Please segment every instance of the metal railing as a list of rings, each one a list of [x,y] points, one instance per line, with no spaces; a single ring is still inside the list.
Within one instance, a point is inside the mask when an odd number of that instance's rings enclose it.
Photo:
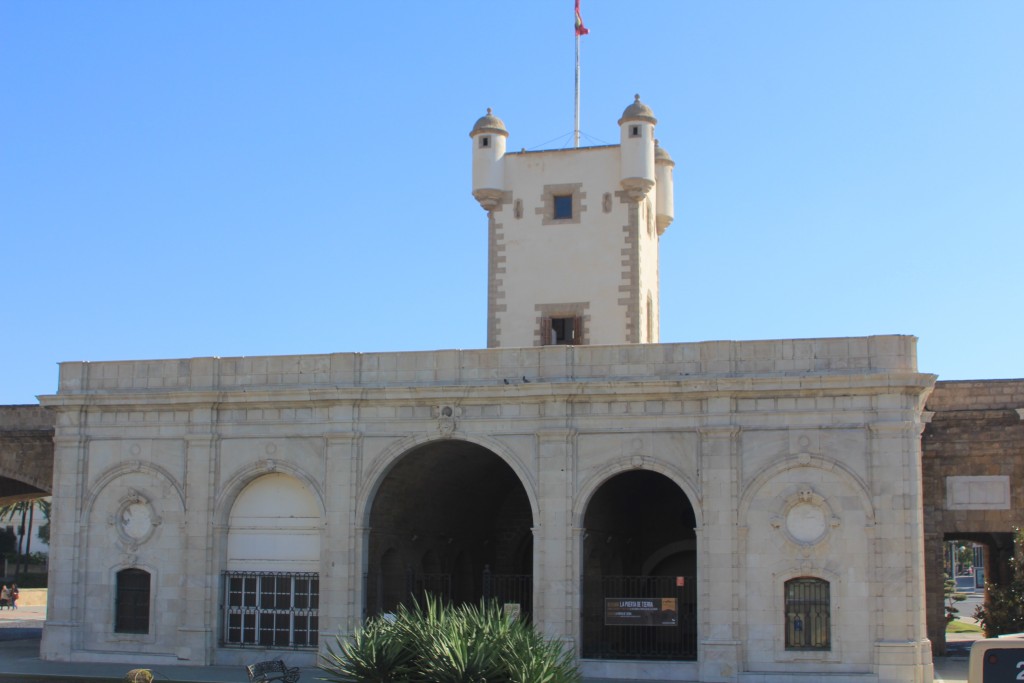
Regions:
[[[582,621],[583,640],[582,653],[583,658],[619,659],[697,660],[697,613],[696,582],[694,577],[657,576],[616,576],[584,578]],[[675,615],[670,614],[670,609],[652,614],[614,612],[614,606],[619,602],[626,604],[636,603],[675,606]]]
[[[532,613],[533,578],[531,574],[495,574],[486,565],[478,583],[472,581],[464,582],[472,585],[458,585],[453,592],[453,575],[449,573],[417,573],[408,568],[403,574],[389,573],[377,573],[367,576],[367,614],[373,615],[394,611],[400,603],[410,607],[415,602],[422,605],[428,594],[444,603],[476,603],[482,599],[495,600],[504,605],[517,604],[520,617],[528,619]],[[459,583],[459,577],[454,577],[454,582]]]

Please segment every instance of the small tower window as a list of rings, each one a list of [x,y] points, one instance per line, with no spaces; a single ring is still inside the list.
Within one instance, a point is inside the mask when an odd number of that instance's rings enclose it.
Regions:
[[[479,147],[483,148],[490,148],[490,136],[483,136],[479,139],[480,141]]]
[[[642,137],[641,132],[641,127],[638,125],[631,125],[630,128],[629,136],[633,138]]]
[[[573,216],[573,200],[572,195],[554,195],[554,219],[571,219]]]
[[[576,317],[554,317],[550,319],[550,326],[547,337],[547,344],[552,345],[572,345],[577,343],[577,328],[578,326]]]

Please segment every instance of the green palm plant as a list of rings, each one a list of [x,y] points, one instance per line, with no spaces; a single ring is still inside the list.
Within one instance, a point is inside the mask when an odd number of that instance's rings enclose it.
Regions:
[[[411,608],[400,606],[393,616],[371,618],[347,640],[338,639],[336,648],[329,646],[326,655],[321,657],[320,669],[329,675],[321,680],[342,683],[388,683],[402,681],[410,683],[578,683],[581,679],[571,652],[564,649],[560,642],[546,640],[527,622],[506,615],[498,604],[491,602],[453,607],[429,595],[423,605],[416,604]]]
[[[366,624],[354,633],[351,640],[345,641],[340,638],[336,639],[337,649],[328,642],[326,654],[321,655],[321,669],[336,677],[323,679],[333,681],[357,681],[363,683],[396,683],[409,680],[414,653],[403,633],[387,620],[378,617],[368,620]]]

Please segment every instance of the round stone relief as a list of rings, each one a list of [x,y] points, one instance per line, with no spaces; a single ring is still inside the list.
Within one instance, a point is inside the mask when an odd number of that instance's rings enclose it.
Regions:
[[[150,538],[161,521],[149,501],[140,496],[127,498],[123,500],[118,512],[112,520],[121,539],[131,547],[136,547]]]
[[[785,522],[787,532],[798,542],[804,544],[812,544],[821,540],[828,529],[828,524],[825,511],[819,506],[810,502],[800,502],[792,507],[786,515]]]
[[[135,540],[142,540],[151,532],[153,527],[152,512],[148,504],[141,502],[135,502],[126,506],[121,514],[121,521],[122,529],[126,535]]]

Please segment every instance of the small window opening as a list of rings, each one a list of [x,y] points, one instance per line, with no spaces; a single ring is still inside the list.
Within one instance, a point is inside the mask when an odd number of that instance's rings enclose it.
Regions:
[[[482,136],[480,139],[480,145],[478,145],[482,148],[486,148],[490,147],[490,136]]]
[[[804,577],[790,580],[785,583],[785,650],[830,650],[830,587],[828,582],[821,579]]]
[[[554,219],[571,219],[573,216],[573,200],[572,195],[554,195]]]
[[[632,125],[630,128],[630,137],[641,137],[641,130],[640,126],[636,125]]]
[[[576,343],[577,336],[576,319],[572,317],[564,318],[552,318],[548,344],[554,345],[571,345]]]
[[[150,574],[144,570],[132,568],[119,571],[116,576],[115,624],[114,631],[119,633],[149,634],[150,587]]]

